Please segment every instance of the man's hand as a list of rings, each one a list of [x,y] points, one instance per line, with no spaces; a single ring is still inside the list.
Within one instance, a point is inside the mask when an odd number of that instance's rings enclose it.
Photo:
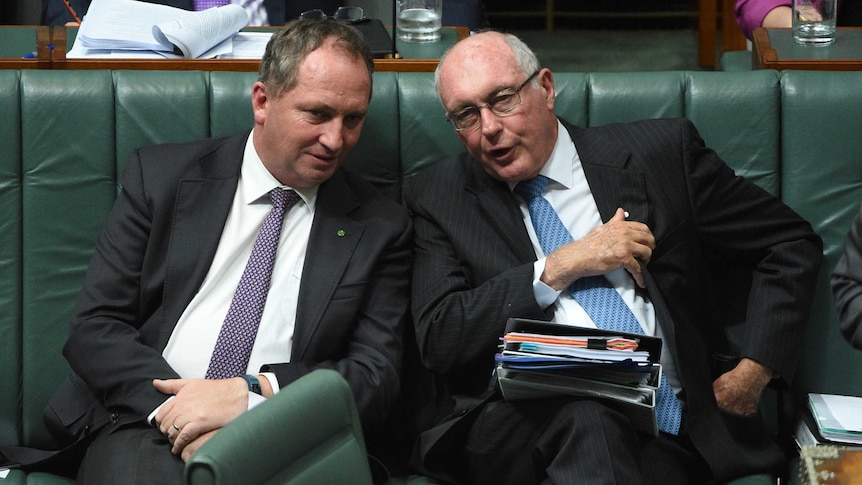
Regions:
[[[194,453],[207,441],[219,431],[218,429],[216,430],[212,430],[206,433],[201,434],[200,436],[184,447],[181,453],[181,457],[184,462],[187,462]]]
[[[655,239],[648,226],[640,222],[626,221],[625,211],[619,207],[614,216],[606,223],[594,229],[582,238],[559,248],[547,256],[545,268],[540,280],[557,291],[567,288],[572,282],[581,277],[605,274],[620,268],[625,268],[634,278],[639,287],[645,286],[641,265],[649,262],[655,245]]]
[[[714,394],[719,408],[725,411],[742,415],[750,415],[756,413],[759,403],[761,393],[771,379],[772,373],[770,369],[751,359],[743,358],[734,369],[720,376],[713,383]]]
[[[217,380],[191,379],[153,380],[153,386],[164,394],[175,395],[174,399],[165,403],[156,415],[155,420],[161,432],[166,435],[173,444],[172,453],[179,454],[190,444],[206,433],[220,428],[247,410],[248,406],[248,387],[246,381],[241,378]]]

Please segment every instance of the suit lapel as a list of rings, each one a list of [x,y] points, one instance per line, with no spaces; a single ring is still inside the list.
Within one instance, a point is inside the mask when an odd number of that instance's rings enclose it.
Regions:
[[[653,228],[654,224],[650,219],[649,203],[647,197],[645,176],[632,158],[632,154],[611,138],[607,131],[602,129],[592,129],[587,137],[584,130],[564,123],[571,133],[583,165],[586,177],[604,222],[610,219],[619,206],[630,213],[628,219],[642,222]],[[656,316],[664,336],[664,340],[678,363],[676,339],[676,329],[668,307],[648,267],[646,265],[643,269],[647,293],[655,308]]]
[[[213,259],[236,191],[243,155],[243,149],[247,135],[238,135],[228,139],[198,161],[195,170],[179,182],[167,258],[164,294],[176,294],[176,298],[166,299],[165,322],[161,327],[160,348],[165,346],[180,316],[199,288],[208,271]]]
[[[301,360],[322,320],[325,311],[352,258],[365,229],[364,225],[353,220],[347,215],[360,205],[346,181],[340,172],[336,172],[327,182],[320,186],[315,206],[315,211],[303,268],[297,310],[292,356],[292,360]]]
[[[536,255],[524,225],[522,216],[517,202],[505,183],[489,177],[481,167],[481,164],[471,159],[461,159],[462,163],[466,163],[467,180],[465,182],[465,189],[476,198],[479,208],[485,215],[484,219],[494,228],[497,234],[508,246],[522,263],[535,261]]]
[[[608,221],[614,214],[617,208],[621,207],[629,213],[628,219],[648,223],[649,212],[644,175],[631,164],[631,153],[597,129],[587,131],[564,122],[574,142],[588,182],[603,221]]]

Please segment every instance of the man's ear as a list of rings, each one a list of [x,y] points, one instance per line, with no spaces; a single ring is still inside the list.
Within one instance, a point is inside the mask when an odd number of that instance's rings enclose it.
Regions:
[[[539,85],[546,91],[546,103],[551,111],[553,111],[555,104],[555,87],[551,70],[547,68],[543,68],[538,75],[538,79]]]
[[[255,124],[263,125],[266,118],[266,110],[268,99],[267,86],[259,81],[254,83],[252,90],[251,100]]]

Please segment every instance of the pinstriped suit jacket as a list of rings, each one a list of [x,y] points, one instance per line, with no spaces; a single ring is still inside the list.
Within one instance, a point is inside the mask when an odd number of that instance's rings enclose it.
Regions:
[[[584,171],[603,220],[609,220],[618,206],[627,209],[631,219],[647,223],[658,242],[647,268],[647,287],[668,345],[675,357],[683,386],[687,425],[693,442],[710,465],[716,479],[774,468],[783,461],[779,450],[766,438],[760,417],[731,416],[718,410],[711,385],[714,375],[710,355],[719,350],[725,324],[733,323],[724,308],[744,308],[747,336],[740,353],[767,365],[786,379],[794,374],[801,333],[822,252],[822,243],[808,223],[774,197],[740,177],[706,147],[692,124],[686,120],[650,120],[583,129],[564,123],[581,157]],[[516,201],[505,184],[490,177],[467,153],[430,167],[409,181],[404,198],[414,217],[415,244],[412,306],[421,358],[447,391],[440,401],[440,425],[426,434],[420,453],[430,456],[437,439],[464,425],[458,417],[476,408],[488,395],[488,379],[494,364],[493,358],[508,317],[548,319],[531,293],[532,265],[536,258]],[[731,273],[728,268],[742,269],[743,280],[718,287],[714,282]],[[732,305],[724,289],[750,288],[740,305]]]

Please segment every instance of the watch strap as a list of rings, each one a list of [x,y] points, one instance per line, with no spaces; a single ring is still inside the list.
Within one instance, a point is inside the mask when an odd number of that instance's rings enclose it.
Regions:
[[[262,396],[262,391],[259,379],[255,376],[246,374],[241,376],[247,382],[249,391]]]

